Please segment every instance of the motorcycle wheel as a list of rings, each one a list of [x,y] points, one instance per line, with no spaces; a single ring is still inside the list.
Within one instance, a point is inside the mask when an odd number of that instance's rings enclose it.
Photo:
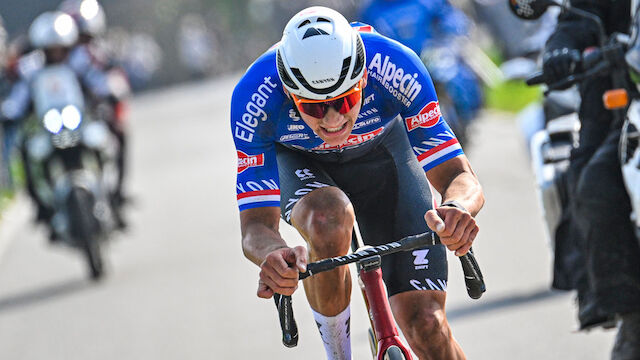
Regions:
[[[383,358],[385,360],[406,360],[406,359],[401,349],[396,346],[392,346],[387,349]]]
[[[99,280],[104,274],[104,269],[102,257],[101,248],[99,241],[99,225],[93,214],[93,200],[92,195],[83,189],[77,188],[72,190],[69,199],[69,212],[71,223],[71,232],[77,243],[84,252],[90,272],[90,276],[92,280]]]

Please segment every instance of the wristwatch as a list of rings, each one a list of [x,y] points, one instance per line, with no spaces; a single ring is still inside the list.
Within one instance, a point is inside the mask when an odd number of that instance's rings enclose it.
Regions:
[[[455,200],[449,200],[442,203],[441,206],[454,207],[459,209],[465,212],[468,212],[468,210]]]

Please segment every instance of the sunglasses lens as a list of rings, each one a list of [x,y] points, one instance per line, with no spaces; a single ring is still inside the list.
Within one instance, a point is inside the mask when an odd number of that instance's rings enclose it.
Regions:
[[[359,103],[361,99],[362,91],[360,90],[347,95],[347,96],[343,97],[343,102],[340,113],[344,114],[351,110],[351,109]]]
[[[313,117],[318,118],[323,118],[326,112],[327,108],[327,106],[323,103],[306,103],[302,102],[304,103],[300,103],[299,110],[304,113]]]

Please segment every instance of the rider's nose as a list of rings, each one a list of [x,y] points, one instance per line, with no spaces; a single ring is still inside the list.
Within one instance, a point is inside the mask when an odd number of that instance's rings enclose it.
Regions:
[[[329,107],[329,108],[326,114],[323,119],[324,124],[327,125],[337,125],[341,123],[342,121],[343,115],[341,114],[332,107]]]

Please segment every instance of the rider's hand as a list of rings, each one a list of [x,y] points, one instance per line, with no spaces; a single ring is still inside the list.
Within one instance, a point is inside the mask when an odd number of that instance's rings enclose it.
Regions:
[[[579,51],[574,49],[562,48],[547,52],[543,56],[543,72],[547,82],[550,83],[556,82],[565,78],[575,72],[580,63],[581,55]]]
[[[473,216],[467,211],[456,207],[446,206],[442,206],[428,211],[425,215],[425,220],[430,229],[436,232],[440,239],[442,244],[446,246],[449,250],[454,251],[456,256],[461,256],[466,254],[469,250],[479,230],[479,228]]]
[[[278,249],[269,253],[261,265],[260,278],[257,296],[263,298],[271,298],[275,292],[284,295],[291,295],[298,288],[298,273],[306,271],[306,265],[308,261],[307,249],[301,245],[294,248],[287,247]]]

